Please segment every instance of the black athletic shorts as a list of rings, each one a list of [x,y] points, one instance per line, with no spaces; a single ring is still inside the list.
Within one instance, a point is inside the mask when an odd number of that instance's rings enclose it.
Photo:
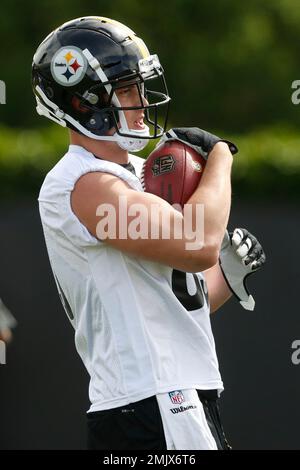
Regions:
[[[88,449],[93,450],[165,450],[167,449],[161,417],[156,397],[153,396],[146,399],[124,406],[108,410],[87,413],[88,443]],[[217,391],[213,390],[207,391],[197,391],[203,406],[208,424],[219,450],[227,450],[231,449],[225,437],[220,418]]]

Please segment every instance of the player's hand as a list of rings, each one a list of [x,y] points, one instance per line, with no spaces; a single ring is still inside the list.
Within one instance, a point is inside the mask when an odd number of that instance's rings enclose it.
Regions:
[[[224,276],[229,286],[233,293],[239,300],[242,306],[248,310],[253,310],[255,305],[253,297],[249,293],[245,282],[247,277],[262,267],[266,260],[266,257],[263,248],[256,238],[246,229],[236,228],[233,233],[226,232],[222,244],[219,261]]]
[[[198,152],[203,158],[207,159],[209,154],[217,142],[225,142],[227,143],[232,154],[238,153],[237,147],[231,142],[220,138],[206,131],[199,128],[194,127],[188,128],[182,127],[184,128],[173,128],[166,132],[163,136],[158,143],[158,145],[167,141],[177,140],[184,143],[188,145]]]

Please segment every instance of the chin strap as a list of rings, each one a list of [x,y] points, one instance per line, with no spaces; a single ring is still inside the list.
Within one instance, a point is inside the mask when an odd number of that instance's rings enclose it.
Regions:
[[[149,127],[145,125],[145,129],[141,130],[120,129],[121,132],[128,133],[134,133],[132,137],[127,137],[119,135],[117,132],[111,136],[98,136],[89,131],[71,116],[65,113],[49,99],[48,98],[40,87],[36,86],[37,92],[41,98],[41,99],[36,95],[36,100],[37,104],[36,109],[39,115],[42,115],[50,119],[64,127],[66,127],[66,120],[84,135],[90,138],[97,140],[116,142],[122,149],[133,152],[137,152],[145,148],[149,141],[148,139],[139,139],[139,136],[148,137],[149,135]],[[44,101],[51,110],[51,112],[43,103]]]
[[[120,148],[124,149],[125,150],[133,152],[137,152],[145,148],[147,145],[149,141],[148,139],[140,139],[137,137],[132,138],[130,137],[126,137],[122,136],[117,133],[115,133],[113,137],[115,137],[115,139]],[[139,131],[135,130],[134,132],[136,133],[138,132],[141,136],[145,137],[149,136],[149,128],[147,125],[144,130]],[[122,127],[119,131],[123,132]]]

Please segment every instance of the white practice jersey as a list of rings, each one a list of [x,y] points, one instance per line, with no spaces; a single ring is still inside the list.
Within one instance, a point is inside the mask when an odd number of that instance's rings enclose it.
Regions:
[[[72,211],[70,197],[76,181],[84,174],[96,171],[111,173],[122,179],[136,191],[143,191],[139,178],[121,165],[97,158],[91,153],[79,146],[71,145],[67,153],[46,176],[39,195],[40,213],[51,266],[64,307],[75,330],[75,345],[90,376],[89,394],[91,403],[90,411],[109,409],[144,399],[150,396],[179,389],[223,389],[210,322],[206,285],[202,274],[185,273],[160,264],[126,254],[93,237]],[[142,167],[143,159],[131,155],[130,160],[139,176]]]

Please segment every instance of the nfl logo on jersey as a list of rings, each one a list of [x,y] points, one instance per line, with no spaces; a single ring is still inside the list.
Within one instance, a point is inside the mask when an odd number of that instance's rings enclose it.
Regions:
[[[169,396],[173,404],[180,404],[185,401],[184,395],[183,395],[182,391],[171,391],[173,392],[169,392]]]

